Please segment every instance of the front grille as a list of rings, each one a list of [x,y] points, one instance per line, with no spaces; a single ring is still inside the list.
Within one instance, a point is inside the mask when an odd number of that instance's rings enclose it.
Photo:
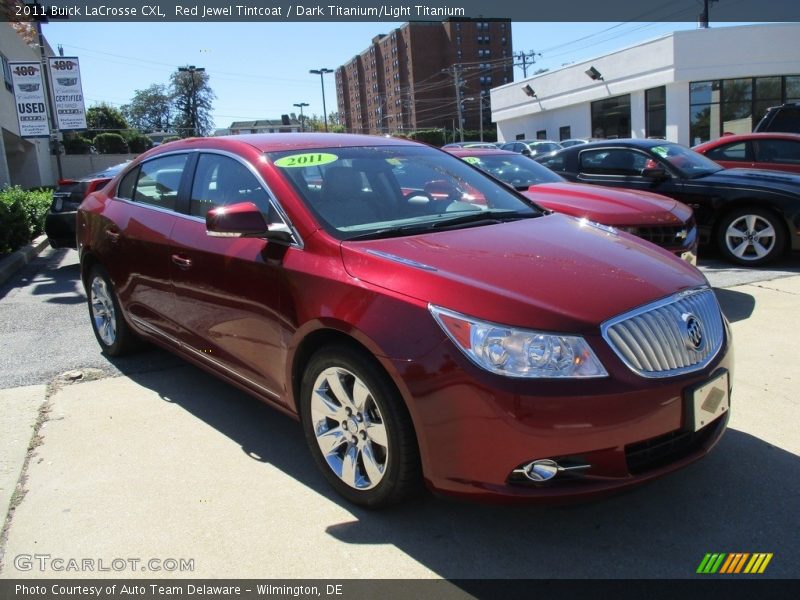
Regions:
[[[648,440],[625,446],[625,452],[628,470],[630,474],[635,475],[659,468],[689,455],[701,449],[715,436],[726,421],[726,417],[722,416],[712,423],[697,432],[683,431],[676,431]]]
[[[688,228],[682,225],[680,226],[641,226],[627,229],[629,232],[650,242],[663,247],[670,247],[681,246],[688,235]]]
[[[609,320],[601,326],[602,335],[622,361],[633,371],[645,377],[667,377],[699,370],[709,363],[717,354],[722,345],[723,337],[723,324],[721,312],[713,291],[706,287],[682,292]]]

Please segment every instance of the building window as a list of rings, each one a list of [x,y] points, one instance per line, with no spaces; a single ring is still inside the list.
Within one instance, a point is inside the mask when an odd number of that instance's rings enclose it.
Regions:
[[[536,139],[541,140],[546,140],[547,138],[547,131],[545,130],[538,130],[536,133]]]
[[[651,89],[645,91],[646,138],[666,138],[666,89],[664,85],[660,87]]]
[[[607,138],[626,138],[631,136],[630,119],[630,95],[625,95],[591,102],[592,137]]]
[[[563,126],[559,128],[559,141],[561,141],[572,138],[571,137],[571,127],[569,126]]]

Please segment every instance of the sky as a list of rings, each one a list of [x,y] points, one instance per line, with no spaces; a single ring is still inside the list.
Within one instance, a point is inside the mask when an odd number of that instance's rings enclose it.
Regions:
[[[337,68],[368,47],[373,36],[390,31],[403,23],[372,22],[360,23],[274,23],[99,23],[52,21],[42,27],[44,34],[54,50],[61,44],[66,56],[77,56],[80,61],[83,89],[87,108],[102,102],[118,107],[129,102],[136,91],[154,84],[168,84],[171,73],[181,66],[193,65],[205,68],[215,95],[213,118],[216,128],[227,128],[234,120],[279,119],[280,115],[298,111],[293,104],[306,102],[305,115],[323,115],[320,76],[309,74],[310,69]],[[516,22],[512,24],[513,52],[537,52],[535,68],[555,69],[572,62],[578,62],[677,30],[696,28],[692,22],[670,23],[550,23]],[[337,109],[334,75],[325,75],[326,106],[329,113]],[[515,80],[522,79],[522,69],[514,68]]]

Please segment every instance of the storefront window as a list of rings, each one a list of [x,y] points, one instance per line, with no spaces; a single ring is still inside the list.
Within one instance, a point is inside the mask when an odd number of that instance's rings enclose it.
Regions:
[[[592,137],[609,138],[626,138],[631,136],[630,117],[630,94],[601,100],[591,103],[592,127]]]
[[[646,117],[646,136],[649,138],[666,138],[666,89],[664,85],[660,87],[651,89],[645,91]]]

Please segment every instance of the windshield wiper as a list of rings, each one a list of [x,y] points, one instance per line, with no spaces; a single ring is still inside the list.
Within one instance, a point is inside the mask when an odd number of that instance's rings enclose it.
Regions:
[[[366,240],[413,235],[434,230],[447,230],[453,228],[458,228],[466,225],[473,226],[496,224],[503,222],[541,216],[537,213],[521,213],[516,211],[498,210],[474,211],[454,217],[426,223],[388,227],[347,237],[345,241]]]

